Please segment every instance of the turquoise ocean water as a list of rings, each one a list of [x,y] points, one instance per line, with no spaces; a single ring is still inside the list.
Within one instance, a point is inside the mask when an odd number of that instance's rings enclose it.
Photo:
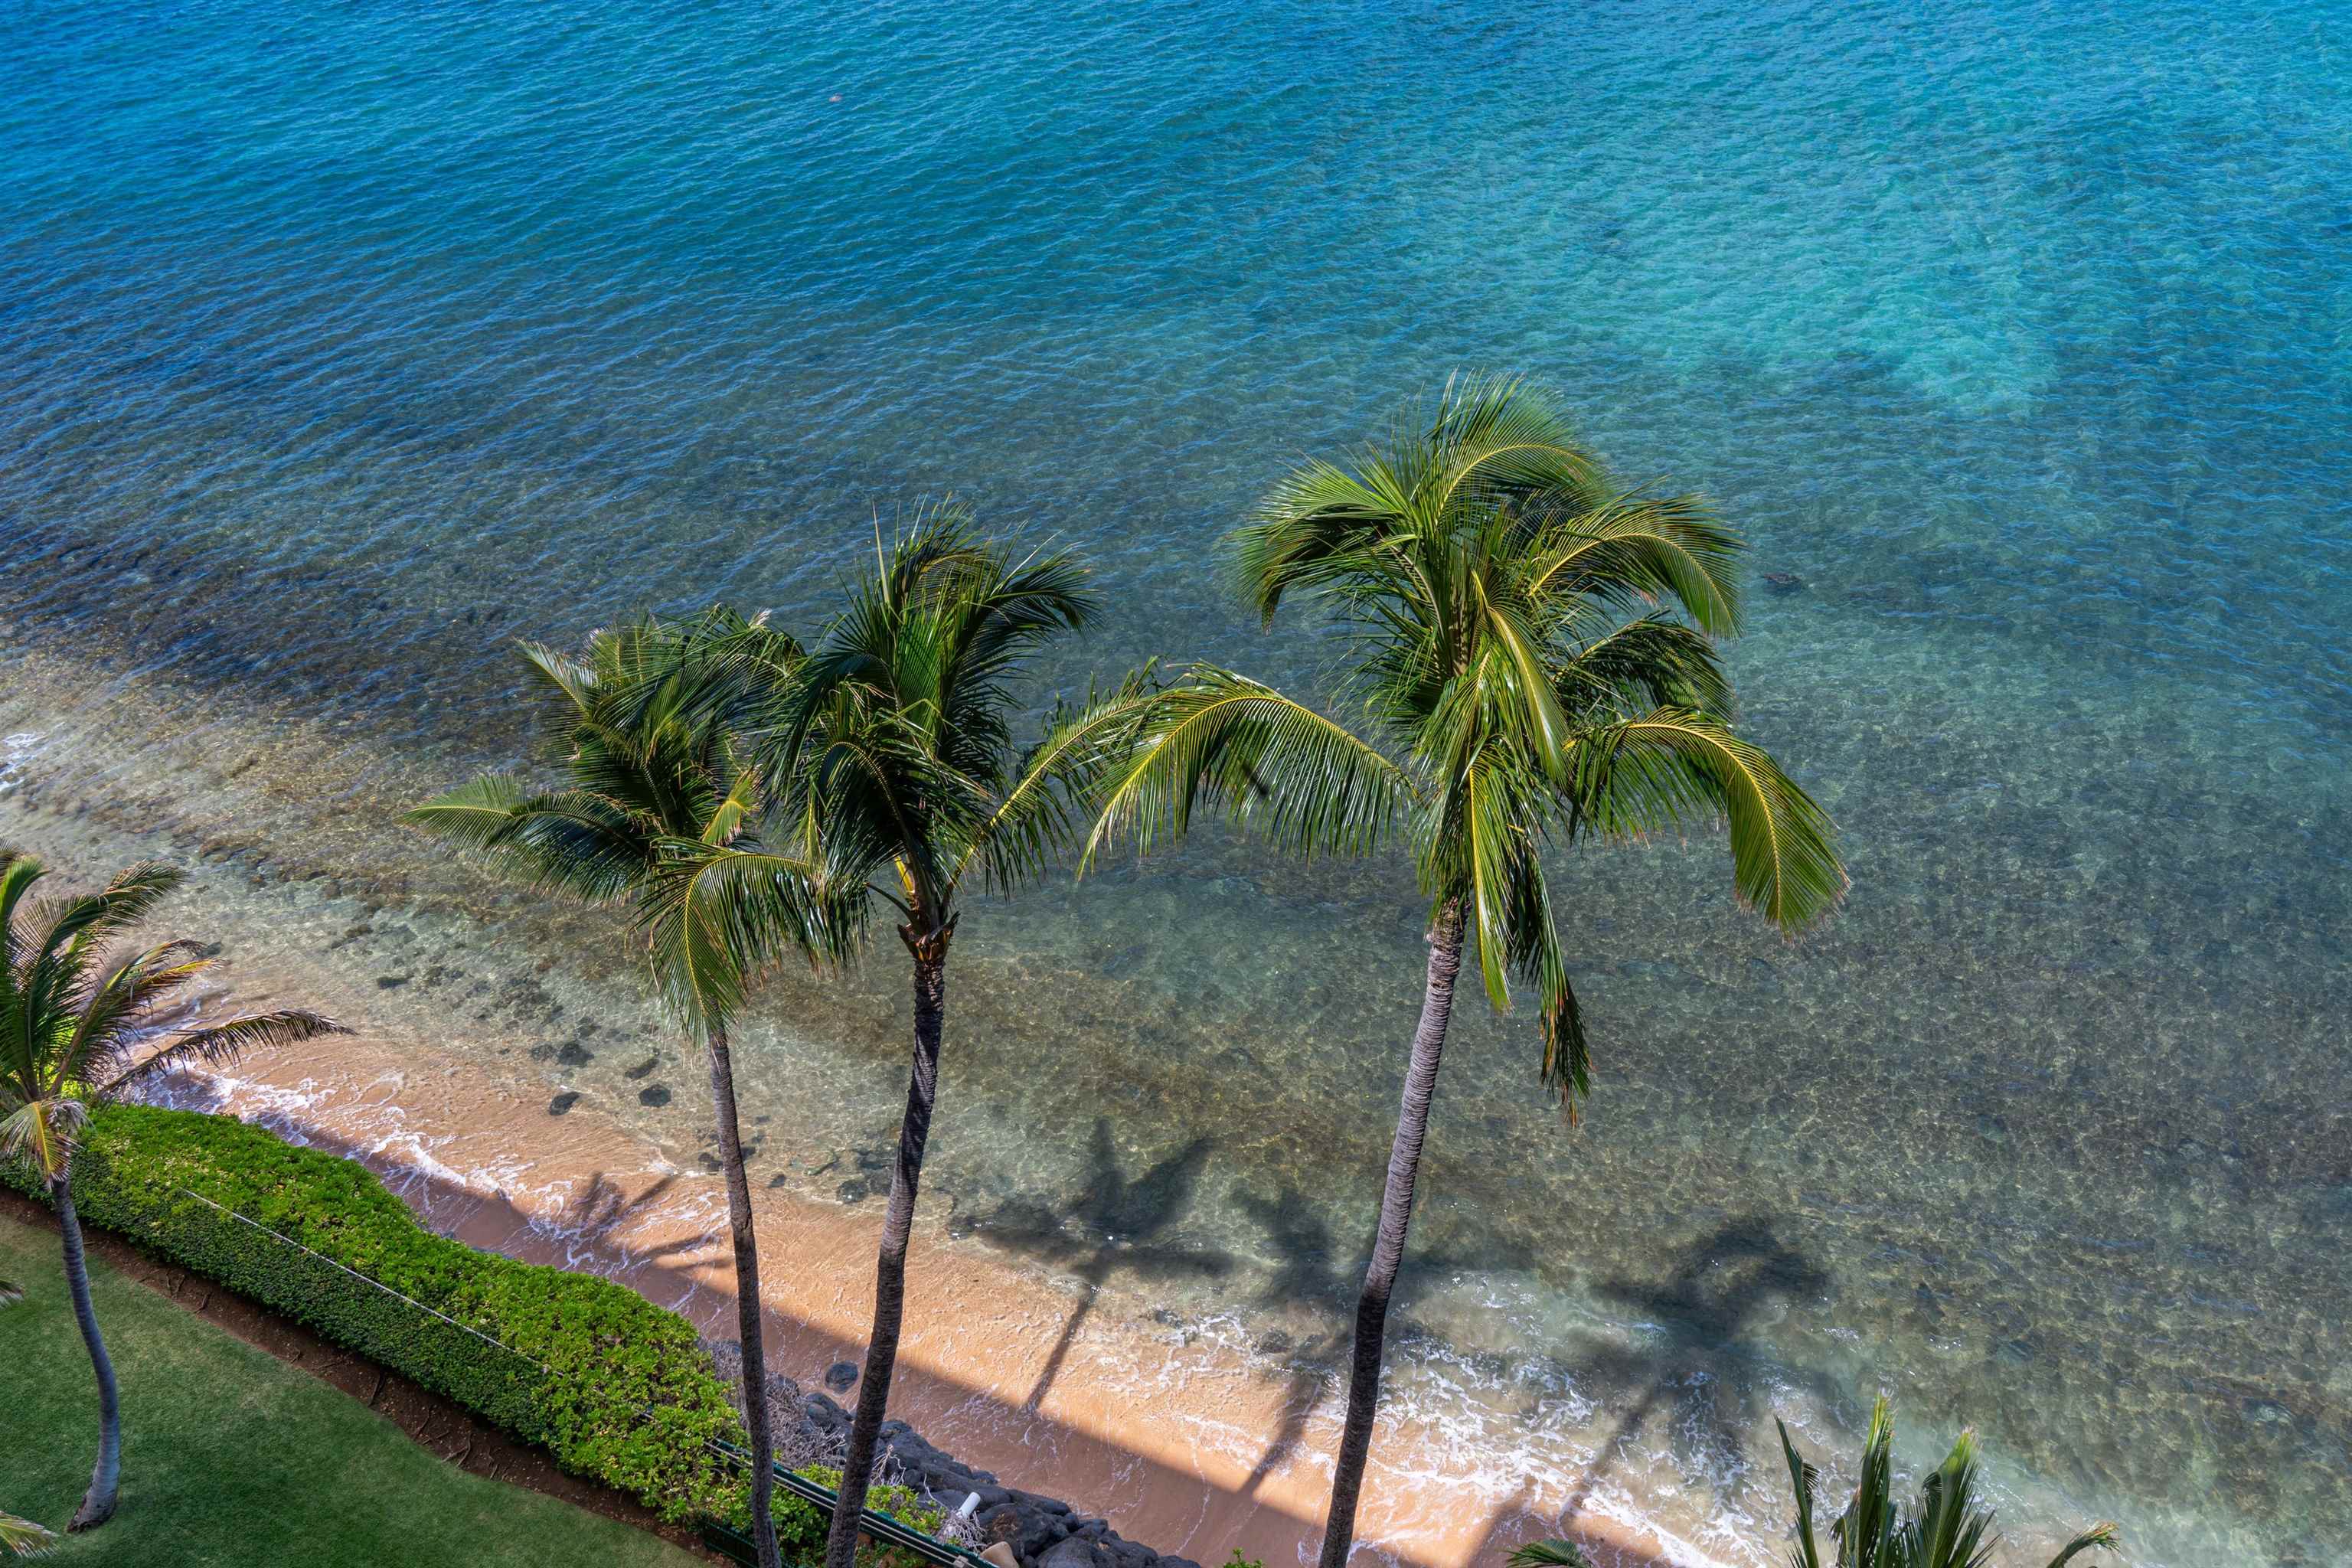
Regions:
[[[1621,469],[1706,490],[1753,538],[1761,582],[1735,660],[1752,724],[1837,813],[1857,886],[1832,928],[1791,948],[1735,916],[1718,846],[1656,846],[1570,864],[1561,901],[1601,1053],[1591,1124],[1570,1137],[1538,1099],[1527,1022],[1466,1021],[1440,1100],[1399,1397],[1501,1401],[1512,1415],[1461,1480],[1499,1505],[1533,1467],[1570,1469],[1630,1513],[1669,1490],[1732,1520],[1710,1551],[1765,1562],[1780,1485],[1766,1440],[1776,1412],[1839,1444],[1885,1389],[1927,1447],[1976,1421],[2021,1527],[2113,1514],[2147,1564],[2323,1564],[2352,1559],[2352,1091],[2347,1091],[2352,837],[2352,8],[2341,5],[1259,6],[1201,0],[1082,13],[1044,5],[17,7],[0,40],[0,825],[37,842],[70,823],[202,837],[236,780],[242,829],[275,841],[244,891],[253,930],[336,934],[321,898],[423,898],[394,805],[521,746],[508,638],[573,637],[626,609],[728,598],[804,620],[896,506],[943,491],[1092,554],[1118,617],[1050,683],[1197,653],[1312,688],[1332,652],[1306,622],[1263,635],[1218,589],[1213,542],[1286,463],[1359,438],[1457,364],[1520,370],[1555,387]],[[936,1177],[961,1233],[1060,1270],[1118,1276],[1178,1319],[1237,1323],[1269,1368],[1317,1391],[1371,1203],[1419,978],[1419,907],[1390,868],[1278,868],[1241,845],[1207,844],[969,920]],[[887,1142],[899,1032],[892,967],[837,989],[784,983],[751,1073],[779,1180],[855,1203],[844,1160]],[[541,1041],[510,1068],[691,1148],[698,1110],[651,1102],[624,1069],[666,1050],[647,1019],[592,1030],[517,1004],[496,1025]],[[290,713],[336,737],[289,748],[243,740]],[[427,975],[384,996],[451,1017]]]

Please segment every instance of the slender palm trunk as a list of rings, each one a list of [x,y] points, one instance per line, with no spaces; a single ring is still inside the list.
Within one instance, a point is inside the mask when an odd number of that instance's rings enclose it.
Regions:
[[[708,1048],[715,1118],[728,1197],[730,1232],[736,1271],[744,1418],[751,1453],[751,1529],[760,1568],[782,1568],[772,1506],[774,1449],[769,1403],[757,1247],[750,1192],[741,1147],[729,1040],[722,1026],[710,1030]]]
[[[874,1320],[835,1510],[825,1551],[825,1568],[853,1568],[860,1522],[894,1370],[904,1303],[906,1261],[918,1189],[935,1100],[944,1012],[947,931],[918,936],[910,925],[900,930],[914,960],[915,1047],[892,1186],[877,1260]]]
[[[1318,1568],[1344,1568],[1351,1549],[1357,1508],[1370,1449],[1382,1371],[1385,1323],[1406,1240],[1419,1165],[1463,952],[1464,923],[1459,904],[1444,905],[1430,936],[1424,1001],[1414,1038],[1389,1163],[1374,1248],[1364,1279],[1356,1319],[1347,1410]]]
[[[86,1495],[68,1526],[69,1532],[88,1530],[107,1522],[115,1510],[120,1475],[121,1432],[117,1380],[94,1312],[81,1230],[70,1192],[69,1173],[61,1173],[47,1183],[62,1236],[65,1266],[74,1313],[94,1369],[100,1397],[100,1435],[99,1454]]]

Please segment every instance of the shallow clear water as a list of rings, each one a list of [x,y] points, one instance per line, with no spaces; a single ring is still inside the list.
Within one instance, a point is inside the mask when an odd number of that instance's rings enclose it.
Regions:
[[[581,934],[432,864],[384,821],[396,803],[520,748],[509,637],[570,637],[629,607],[730,598],[804,620],[893,506],[947,489],[1090,552],[1120,615],[1054,682],[1193,653],[1312,684],[1332,653],[1308,625],[1260,635],[1215,588],[1213,539],[1288,460],[1356,439],[1457,363],[1517,368],[1560,388],[1601,450],[1715,495],[1776,573],[1735,656],[1752,723],[1839,816],[1857,887],[1833,928],[1791,949],[1735,916],[1717,846],[1660,846],[1569,866],[1563,903],[1602,1056],[1591,1124],[1570,1137],[1538,1101],[1526,1024],[1467,1019],[1441,1091],[1399,1398],[1496,1404],[1517,1418],[1448,1460],[1483,1507],[1545,1465],[1592,1464],[1630,1510],[1671,1487],[1720,1502],[1725,1556],[1763,1562],[1780,1483],[1764,1446],[1776,1411],[1831,1441],[1884,1388],[1927,1441],[1976,1421],[2025,1526],[2111,1513],[2147,1563],[2325,1563],[2352,1554],[2352,1098],[2345,1091],[2352,599],[2352,14],[2340,5],[1883,6],[1253,7],[1212,2],[1074,18],[1056,7],[401,8],[20,13],[0,47],[0,623],[6,824],[63,844],[66,823],[260,851],[245,920],[285,947],[382,969],[383,1007],[693,1149],[692,1079]],[[966,921],[936,1172],[959,1230],[1199,1321],[1229,1310],[1309,1390],[1370,1212],[1419,978],[1417,904],[1392,868],[1271,866],[1244,846],[1212,844]],[[840,988],[782,980],[749,1070],[777,1176],[856,1202],[858,1154],[887,1143],[906,1003],[885,962]]]

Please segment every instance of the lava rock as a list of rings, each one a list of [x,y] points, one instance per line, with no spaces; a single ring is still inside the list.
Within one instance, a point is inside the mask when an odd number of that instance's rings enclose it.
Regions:
[[[845,1392],[856,1384],[860,1375],[860,1369],[856,1363],[845,1361],[834,1363],[828,1367],[824,1376],[825,1386],[835,1393]]]

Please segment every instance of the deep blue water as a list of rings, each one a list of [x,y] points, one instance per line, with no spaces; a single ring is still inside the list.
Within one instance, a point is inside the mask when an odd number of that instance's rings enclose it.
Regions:
[[[573,635],[630,607],[729,598],[803,619],[892,508],[945,490],[1093,554],[1120,617],[1055,680],[1197,653],[1311,686],[1331,652],[1307,623],[1260,635],[1217,586],[1214,539],[1290,460],[1350,445],[1458,364],[1519,370],[1556,388],[1616,466],[1708,491],[1789,583],[1759,593],[1735,659],[1754,727],[1837,812],[1857,885],[1835,926],[1792,951],[1737,919],[1715,846],[1606,856],[1569,868],[1568,921],[1602,1034],[1593,1126],[1570,1141],[1538,1100],[1525,1026],[1469,1021],[1442,1102],[1421,1245],[1444,1289],[1415,1307],[1432,1344],[1479,1342],[1546,1420],[1545,1390],[1659,1415],[1673,1449],[1653,1468],[1752,1510],[1780,1482],[1750,1461],[1773,1409],[1806,1407],[1828,1434],[1885,1387],[1927,1433],[1977,1420],[2025,1508],[2116,1513],[2147,1563],[2322,1563],[2352,1556],[2352,1096],[2345,1089],[2352,818],[2352,9],[2340,5],[1263,6],[1200,0],[1077,15],[1057,6],[24,6],[0,44],[0,646],[120,679],[235,708],[357,720],[332,756],[256,754],[282,812],[349,863],[413,855],[376,799],[516,749],[509,637]],[[940,1182],[979,1214],[1081,1192],[1094,1115],[1142,1163],[1202,1134],[1219,1152],[1171,1225],[1243,1271],[1154,1286],[1201,1307],[1288,1289],[1369,1214],[1419,961],[1410,887],[1387,870],[1271,868],[1244,848],[1205,844],[1157,868],[1024,900],[969,937],[968,1049],[940,1138]],[[770,1102],[846,1146],[887,1124],[893,977],[780,1003]],[[6,721],[71,731],[77,698],[26,680]],[[658,1133],[611,1060],[569,1077]],[[140,739],[116,732],[90,777],[139,779]],[[1009,1118],[1045,1132],[1010,1152],[982,1135]],[[793,1100],[811,1076],[842,1087],[820,1111]],[[180,784],[152,809],[202,817]]]

